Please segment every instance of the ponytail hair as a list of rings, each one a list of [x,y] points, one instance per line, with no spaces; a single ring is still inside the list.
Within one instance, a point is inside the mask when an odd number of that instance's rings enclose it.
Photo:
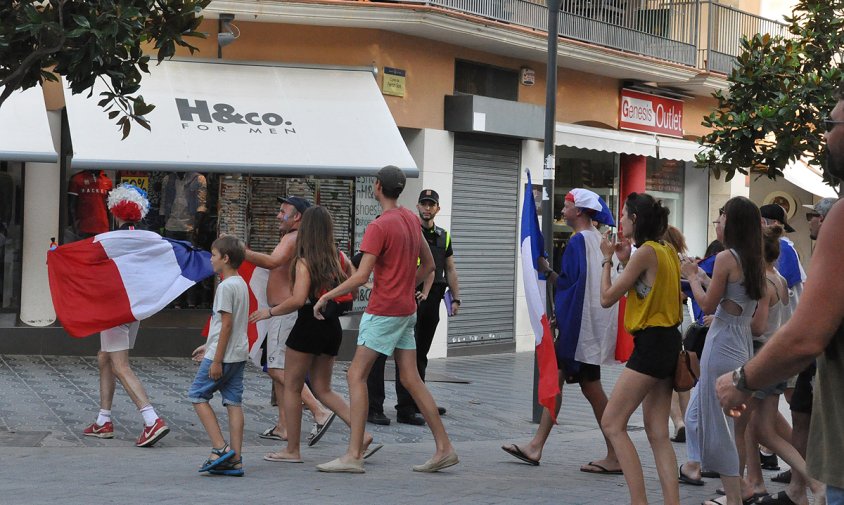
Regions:
[[[763,258],[766,263],[774,263],[780,257],[780,239],[782,236],[784,231],[782,227],[778,225],[773,225],[764,229],[763,234]]]
[[[658,241],[662,239],[668,228],[668,216],[670,212],[668,208],[664,207],[661,202],[654,199],[651,195],[644,193],[637,193],[633,192],[627,198],[625,204],[628,216],[632,221],[634,214],[636,217],[634,223],[634,241],[636,246],[639,247],[646,241]]]

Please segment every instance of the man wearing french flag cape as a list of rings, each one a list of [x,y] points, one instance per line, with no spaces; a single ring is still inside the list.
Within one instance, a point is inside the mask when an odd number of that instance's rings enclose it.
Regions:
[[[148,212],[149,204],[145,192],[130,184],[121,184],[109,193],[107,205],[118,225],[118,230],[100,234],[88,239],[61,246],[48,252],[48,271],[51,294],[58,319],[69,334],[75,337],[83,337],[99,331],[101,344],[98,360],[100,375],[100,410],[96,420],[83,431],[83,435],[101,438],[114,438],[111,410],[116,384],[118,379],[143,416],[144,428],[136,443],[139,448],[152,446],[168,433],[169,429],[152,406],[144,388],[129,364],[129,350],[134,347],[140,320],[155,314],[188,288],[213,274],[209,252],[195,250],[186,242],[171,241],[149,231],[135,230],[132,224],[141,221]]]
[[[563,253],[561,271],[559,275],[551,269],[547,260],[542,255],[542,242],[531,236],[539,233],[538,229],[532,192],[526,194],[522,223],[522,253],[527,296],[533,324],[534,313],[541,314],[544,331],[541,342],[537,341],[537,359],[540,369],[540,402],[545,406],[537,432],[531,441],[524,445],[510,444],[501,447],[505,452],[531,465],[538,466],[546,442],[560,408],[561,397],[556,395],[564,383],[577,383],[592,406],[598,425],[608,400],[600,381],[600,365],[614,362],[618,314],[618,305],[605,309],[600,306],[600,283],[602,255],[600,248],[602,237],[593,222],[615,227],[611,213],[604,201],[592,191],[576,188],[566,194],[562,215],[566,222],[574,231]],[[555,309],[559,336],[555,346],[544,341],[550,335],[544,316],[544,297],[537,308],[532,283],[538,284],[535,270],[540,270],[555,287]],[[605,438],[607,453],[603,459],[591,461],[581,467],[581,471],[591,473],[620,474],[620,466],[611,444]],[[543,384],[546,380],[554,382],[545,385],[549,393],[553,386],[556,391],[550,403],[543,403]],[[558,370],[547,370],[555,355]],[[539,286],[539,294],[544,296],[544,286]],[[550,359],[542,355],[556,351]],[[543,372],[552,378],[543,378]]]

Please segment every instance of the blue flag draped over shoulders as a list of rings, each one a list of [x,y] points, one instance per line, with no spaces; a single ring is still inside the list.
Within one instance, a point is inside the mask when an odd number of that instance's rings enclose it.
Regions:
[[[560,334],[556,344],[556,350],[557,358],[565,363],[567,372],[576,373],[579,367],[574,358],[576,352],[581,329],[587,271],[585,238],[579,233],[575,233],[568,242],[562,256],[561,271],[556,283],[555,308],[558,329]]]

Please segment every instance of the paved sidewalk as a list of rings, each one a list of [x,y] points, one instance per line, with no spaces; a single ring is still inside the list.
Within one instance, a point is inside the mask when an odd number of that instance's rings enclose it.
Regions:
[[[302,447],[305,465],[263,462],[261,455],[279,444],[257,438],[257,433],[274,424],[277,410],[269,404],[269,380],[253,367],[247,369],[244,399],[246,426],[244,456],[246,475],[243,479],[199,475],[195,470],[207,455],[209,443],[185,395],[197,368],[188,358],[137,358],[132,364],[148,391],[156,408],[170,425],[172,432],[152,449],[138,449],[133,446],[141,426],[139,414],[119,387],[114,407],[116,439],[102,440],[83,437],[80,431],[93,420],[98,408],[98,378],[95,358],[0,355],[0,444],[5,456],[0,467],[0,504],[150,503],[165,504],[240,502],[262,503],[437,504],[442,503],[537,504],[597,504],[629,502],[623,477],[592,475],[577,471],[582,464],[604,456],[603,439],[589,407],[577,387],[567,386],[559,425],[553,431],[539,468],[520,463],[500,450],[501,443],[529,441],[536,426],[530,422],[533,363],[532,354],[505,354],[430,360],[429,375],[436,379],[460,379],[471,383],[428,382],[437,403],[449,409],[443,420],[460,456],[461,464],[439,474],[423,475],[412,472],[410,466],[424,462],[433,452],[433,442],[428,429],[394,423],[387,427],[367,425],[384,448],[366,464],[366,475],[333,475],[318,473],[313,466],[343,454],[349,430],[338,420],[314,448]],[[639,413],[631,418],[631,435],[642,459],[651,503],[662,503],[661,493]],[[714,495],[718,480],[710,480],[704,488],[681,486],[682,503],[695,504]],[[345,363],[337,363],[334,380],[336,390],[346,394]],[[622,368],[618,366],[604,368],[604,384],[608,394]],[[386,413],[394,419],[392,382],[387,384]],[[680,462],[685,458],[684,445],[674,444]],[[770,484],[769,492],[783,489],[778,484]],[[216,399],[213,404],[219,413],[224,411]]]

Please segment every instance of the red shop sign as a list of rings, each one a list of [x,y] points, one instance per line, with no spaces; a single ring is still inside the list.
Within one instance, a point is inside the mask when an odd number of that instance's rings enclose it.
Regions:
[[[629,130],[653,133],[683,138],[683,101],[644,93],[627,89],[621,89],[619,116],[619,128]]]

